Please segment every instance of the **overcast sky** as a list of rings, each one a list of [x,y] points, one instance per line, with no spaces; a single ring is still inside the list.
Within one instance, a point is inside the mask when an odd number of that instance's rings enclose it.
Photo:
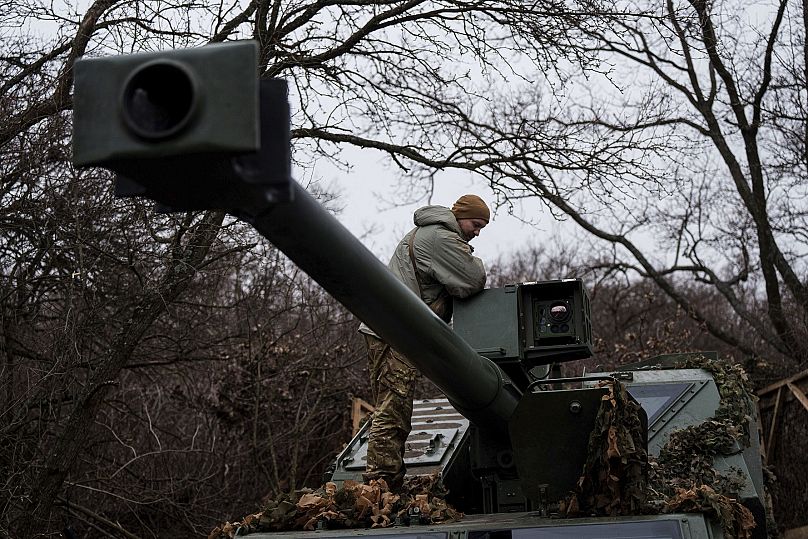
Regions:
[[[313,177],[339,193],[338,207],[343,208],[337,218],[374,253],[386,263],[398,242],[413,226],[413,211],[427,203],[421,202],[395,207],[390,203],[396,198],[397,172],[384,165],[382,154],[373,150],[356,150],[348,153],[354,170],[346,172],[322,160],[317,162]],[[501,255],[508,255],[526,244],[538,244],[544,241],[558,241],[557,238],[572,235],[575,225],[569,222],[560,223],[554,220],[538,201],[532,201],[515,208],[514,215],[510,215],[505,207],[495,210],[495,197],[487,185],[466,172],[450,171],[436,175],[435,192],[430,203],[449,207],[459,197],[468,193],[479,194],[495,212],[492,221],[472,243],[476,255],[487,261],[493,261]],[[533,225],[527,224],[528,219]]]

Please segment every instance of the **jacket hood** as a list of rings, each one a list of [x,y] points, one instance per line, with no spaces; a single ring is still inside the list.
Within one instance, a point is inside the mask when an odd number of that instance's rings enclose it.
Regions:
[[[457,233],[462,236],[462,232],[456,218],[449,208],[441,206],[425,206],[415,211],[414,216],[414,224],[418,227],[436,224],[441,225],[448,229]]]

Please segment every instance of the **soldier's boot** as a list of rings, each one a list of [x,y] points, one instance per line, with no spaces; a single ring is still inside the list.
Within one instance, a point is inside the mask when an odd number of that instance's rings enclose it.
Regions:
[[[398,493],[403,489],[405,473],[402,471],[394,475],[385,474],[372,472],[363,474],[363,482],[366,484],[373,480],[384,480],[387,485],[389,492]]]
[[[405,473],[403,469],[402,471],[386,480],[390,491],[397,494],[401,492],[404,485],[404,481]]]

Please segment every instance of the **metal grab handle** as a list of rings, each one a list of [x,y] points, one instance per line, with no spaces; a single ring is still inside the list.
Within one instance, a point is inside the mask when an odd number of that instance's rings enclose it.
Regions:
[[[474,350],[480,355],[488,357],[489,354],[494,355],[498,355],[503,356],[506,354],[506,350],[501,347],[495,347],[491,348],[487,348],[476,349]]]
[[[590,381],[599,380],[617,381],[617,378],[612,375],[593,375],[591,376],[563,378],[558,378],[542,380],[537,380],[529,384],[525,392],[529,392],[536,386],[564,383],[569,383]]]

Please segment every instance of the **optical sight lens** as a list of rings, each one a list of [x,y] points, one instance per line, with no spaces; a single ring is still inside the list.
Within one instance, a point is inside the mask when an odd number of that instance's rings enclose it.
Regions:
[[[564,301],[554,302],[550,307],[549,312],[550,319],[554,322],[559,323],[567,321],[571,316],[571,311],[570,307],[568,303]]]

